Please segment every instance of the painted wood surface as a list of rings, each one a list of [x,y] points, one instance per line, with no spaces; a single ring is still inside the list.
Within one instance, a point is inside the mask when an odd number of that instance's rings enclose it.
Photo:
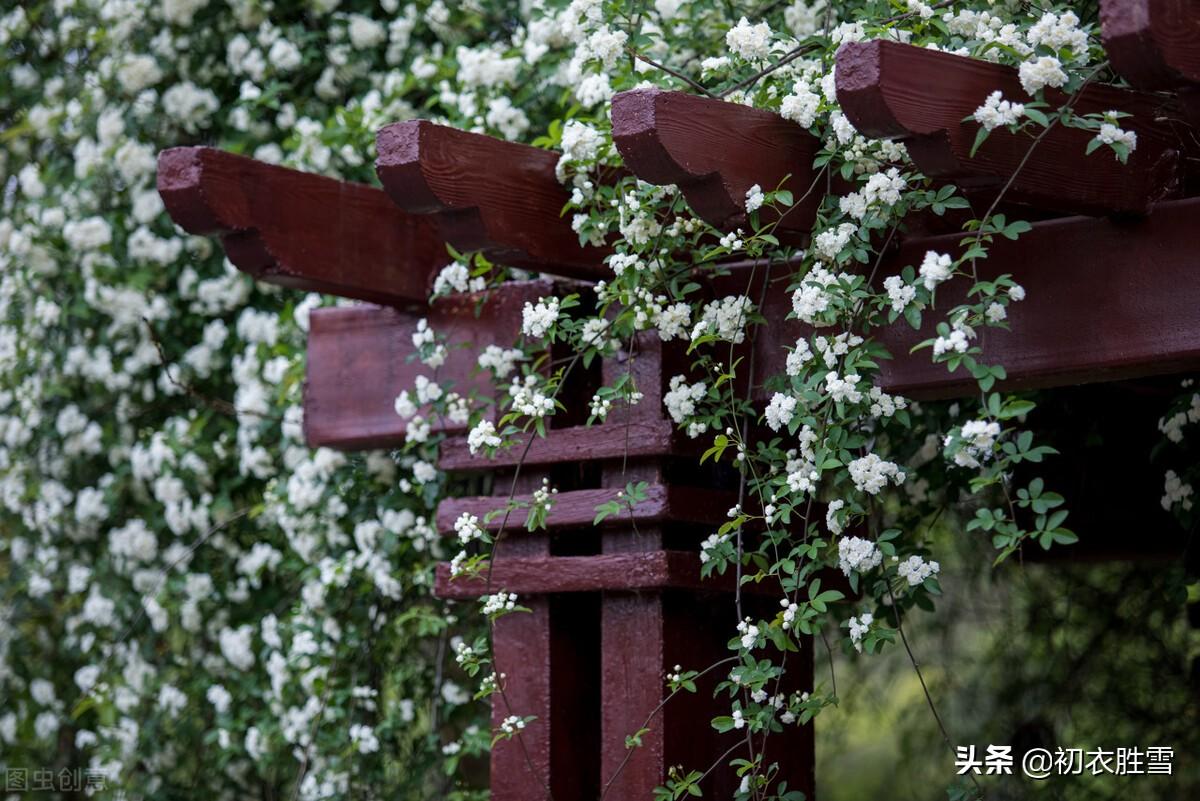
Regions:
[[[1031,136],[995,129],[973,158],[969,155],[979,127],[974,121],[962,122],[994,91],[1001,90],[1005,98],[1018,102],[1029,99],[1020,85],[1016,69],[980,60],[889,41],[878,40],[843,44],[836,57],[836,92],[844,113],[860,133],[871,138],[902,139],[915,163],[926,175],[970,189],[996,191],[1015,174],[1006,199],[1055,212],[1101,215],[1116,212],[1146,214],[1159,201],[1177,194],[1181,173],[1178,141],[1166,122],[1160,122],[1164,100],[1160,97],[1096,84],[1086,89],[1074,107],[1079,115],[1118,109],[1134,114],[1121,125],[1138,133],[1138,147],[1123,166],[1106,147],[1085,156],[1086,147],[1094,133],[1058,126],[1038,144],[1028,162],[1021,166],[1033,141]],[[1062,93],[1047,88],[1047,99],[1055,105],[1068,101]]]
[[[1007,388],[1046,388],[1159,375],[1200,368],[1200,278],[1194,254],[1200,251],[1200,198],[1163,203],[1145,220],[1105,220],[1077,217],[1037,223],[1016,242],[1001,238],[992,246],[990,258],[979,263],[982,278],[1009,272],[1027,291],[1027,299],[1009,306],[1011,331],[980,329],[986,362],[1003,364],[1008,372]],[[932,364],[929,349],[910,354],[912,346],[933,335],[938,313],[926,310],[922,331],[914,331],[902,322],[879,331],[879,338],[895,357],[882,365],[881,388],[915,398],[970,396],[977,392],[974,381],[962,370],[950,374],[943,365]],[[782,349],[808,330],[795,320],[762,327],[755,344],[763,376],[783,372],[786,354]],[[905,265],[918,266],[927,250],[958,253],[961,235],[909,241],[886,259],[879,279],[900,272]],[[947,310],[963,300],[963,282],[958,280],[939,288],[938,307]],[[770,294],[764,313],[770,320],[783,320],[791,301],[783,291]]]
[[[438,125],[425,120],[412,120],[386,126],[377,133],[377,173],[387,193],[400,208],[412,214],[433,215],[444,238],[460,251],[480,251],[498,263],[577,278],[605,278],[610,272],[602,265],[607,249],[581,246],[568,217],[561,213],[570,196],[555,176],[558,153]]]
[[[1200,3],[1195,0],[1100,0],[1101,34],[1105,49],[1114,69],[1136,87],[1149,90],[1168,89],[1200,82]]]
[[[691,487],[655,484],[646,488],[645,499],[604,521],[603,525],[621,527],[668,522],[720,524],[726,521],[728,509],[737,501],[736,493]],[[621,488],[561,491],[554,496],[554,505],[546,517],[546,528],[553,530],[577,528],[592,529],[598,505],[618,499]],[[479,517],[479,525],[489,531],[498,531],[501,526],[507,499],[488,496],[447,498],[439,504],[436,517],[438,532],[453,535],[455,522],[461,514],[468,513]],[[511,532],[519,532],[526,513],[525,507],[512,512],[507,529]],[[532,495],[514,496],[515,501],[528,507]],[[489,520],[485,517],[494,511],[501,512]]]
[[[586,556],[516,557],[497,558],[491,572],[491,591],[502,589],[520,594],[549,594],[603,591],[644,591],[679,589],[718,592],[733,592],[735,578],[730,574],[701,579],[700,561],[696,552],[667,550],[646,552]],[[435,595],[442,598],[465,599],[477,598],[486,594],[488,585],[484,577],[451,579],[448,564],[439,564],[437,571]],[[743,592],[778,596],[778,587],[749,584],[743,588]]]
[[[802,127],[771,112],[689,94],[652,89],[635,89],[614,96],[611,112],[614,141],[627,166],[641,179],[658,185],[677,184],[693,211],[704,220],[724,231],[750,228],[745,206],[747,190],[758,184],[765,192],[779,188],[790,190],[798,204],[780,221],[776,231],[777,235],[801,235],[810,231],[824,190],[815,186],[812,162],[822,144]]]
[[[299,290],[312,291],[407,308],[425,305],[432,276],[449,261],[443,241],[430,220],[401,212],[380,189],[271,165],[207,147],[177,147],[160,152],[158,159],[157,188],[172,219],[189,233],[220,236],[228,258],[235,266],[261,280]]]
[[[491,378],[476,369],[478,355],[486,345],[512,343],[519,336],[523,303],[553,293],[548,281],[512,282],[482,295],[456,295],[440,299],[420,314],[370,305],[316,309],[311,312],[304,397],[306,438],[310,445],[355,450],[394,447],[404,442],[407,421],[396,413],[393,402],[401,391],[412,390],[417,375],[451,381],[453,392],[491,396]],[[413,358],[416,350],[411,339],[421,319],[427,319],[432,329],[449,340],[446,362],[436,371]],[[437,431],[462,431],[463,426],[431,419]]]

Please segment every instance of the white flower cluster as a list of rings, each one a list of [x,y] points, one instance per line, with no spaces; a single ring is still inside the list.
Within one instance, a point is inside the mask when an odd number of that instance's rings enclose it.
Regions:
[[[536,339],[542,339],[559,318],[559,299],[555,297],[541,298],[536,305],[529,302],[524,303],[522,315],[522,333],[526,336]]]
[[[518,599],[516,593],[509,593],[505,591],[500,592],[486,596],[482,600],[481,612],[486,617],[491,617],[501,613],[515,610]]]
[[[1184,482],[1180,476],[1173,470],[1168,470],[1165,475],[1164,494],[1160,502],[1164,510],[1169,511],[1177,504],[1184,511],[1191,511],[1193,504],[1192,497],[1194,493],[1191,485]]]
[[[839,567],[847,577],[853,572],[865,573],[879,566],[882,562],[882,554],[874,543],[865,539],[851,536],[840,538],[838,543]]]
[[[1025,112],[1024,104],[1014,103],[1004,99],[1001,91],[997,90],[991,93],[982,105],[975,110],[973,117],[984,129],[991,131],[998,127],[1012,125],[1018,122]]]
[[[844,196],[838,200],[841,211],[856,219],[862,220],[870,210],[891,206],[899,202],[903,192],[907,187],[907,181],[899,174],[899,170],[893,167],[884,172],[878,172],[871,175],[863,189]]]
[[[1061,87],[1065,84],[1068,78],[1058,58],[1050,56],[1043,56],[1033,60],[1024,62],[1019,66],[1018,76],[1023,89],[1032,96],[1047,86],[1056,88]]]
[[[861,641],[863,637],[869,630],[870,625],[874,622],[873,615],[867,611],[856,617],[851,617],[847,622],[850,638],[856,651],[862,653],[862,646]]]
[[[742,17],[737,24],[727,32],[725,40],[727,45],[732,53],[745,61],[754,62],[760,62],[769,57],[772,32],[766,21],[751,26],[746,17]]]
[[[488,344],[477,358],[477,363],[480,368],[492,371],[497,378],[504,378],[511,374],[516,368],[516,364],[524,359],[524,353],[518,349],[506,349],[494,344]]]
[[[1137,149],[1137,134],[1133,131],[1126,131],[1111,122],[1103,122],[1095,139],[1106,145],[1122,144],[1131,152]]]
[[[741,645],[743,649],[752,649],[756,643],[760,633],[758,626],[753,624],[752,618],[746,618],[737,624],[737,629],[741,636]]]
[[[508,390],[511,400],[511,408],[518,413],[531,417],[540,418],[552,413],[555,407],[554,399],[550,396],[543,393],[540,388],[538,377],[534,375],[526,375],[523,381],[515,376]]]
[[[927,290],[931,291],[938,285],[949,279],[953,273],[953,259],[947,254],[940,254],[934,251],[927,251],[919,268],[919,274]]]
[[[797,404],[797,397],[775,392],[765,412],[766,424],[774,431],[778,431],[789,423],[794,415]]]
[[[454,524],[454,528],[461,544],[465,545],[477,540],[482,540],[485,536],[484,532],[480,526],[478,517],[467,512],[463,512],[456,520]]]
[[[505,718],[500,725],[500,731],[510,736],[514,735],[523,730],[526,726],[525,721],[518,716],[512,715]]]
[[[940,564],[935,561],[926,561],[920,556],[915,554],[897,563],[897,573],[908,582],[909,586],[918,586],[930,577],[940,572]]]
[[[859,490],[873,495],[877,494],[887,485],[889,478],[897,487],[905,481],[905,474],[896,463],[880,459],[874,452],[852,461],[847,467],[855,487]]]
[[[755,307],[748,297],[740,295],[727,297],[706,304],[699,320],[691,333],[691,338],[696,339],[705,335],[715,335],[717,338],[739,344],[745,340],[745,328],[750,324],[750,317]]]
[[[695,414],[697,403],[704,398],[707,392],[707,385],[703,382],[698,382],[690,385],[686,383],[686,378],[680,374],[671,378],[668,392],[664,393],[663,402],[665,407],[672,420],[678,424],[682,424]],[[695,434],[702,433],[702,429]]]
[[[955,464],[962,467],[975,468],[992,457],[995,444],[1001,433],[1001,428],[998,422],[983,420],[971,420],[961,426],[958,436],[958,447],[954,449],[953,456]],[[952,446],[956,438],[951,435],[946,438],[946,446]]]
[[[468,446],[471,454],[475,454],[481,449],[498,447],[503,443],[496,431],[495,425],[491,421],[482,420],[471,429],[468,434]]]

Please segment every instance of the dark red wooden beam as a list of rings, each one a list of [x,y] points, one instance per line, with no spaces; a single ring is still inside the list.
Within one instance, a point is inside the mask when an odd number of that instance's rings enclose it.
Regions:
[[[491,377],[476,371],[478,354],[489,344],[513,343],[519,334],[524,303],[553,293],[549,282],[510,282],[483,295],[487,300],[479,305],[480,295],[457,295],[439,299],[424,313],[413,313],[372,306],[314,309],[310,316],[305,393],[305,427],[308,444],[354,450],[393,447],[403,443],[407,422],[394,411],[394,400],[401,391],[412,390],[417,375],[454,382],[453,390],[465,395],[475,392],[490,396]],[[410,357],[416,352],[411,338],[421,318],[426,318],[434,331],[449,338],[447,360],[437,371]],[[447,423],[439,430],[462,429]]]
[[[444,470],[486,470],[513,466],[522,462],[527,465],[541,465],[580,461],[594,461],[640,457],[699,454],[702,450],[697,440],[690,440],[670,419],[552,429],[544,439],[532,434],[521,434],[518,443],[499,452],[494,459],[470,454],[465,438],[447,440],[442,447],[438,465]],[[530,436],[533,440],[527,452],[524,443]]]
[[[272,165],[207,147],[178,147],[159,153],[157,188],[172,219],[191,234],[220,235],[227,255],[235,266],[261,280],[296,289],[320,292],[389,305],[412,307],[425,305],[432,275],[449,261],[444,244],[431,221],[401,212],[381,190]]]
[[[582,245],[562,211],[570,196],[554,175],[560,154],[420,120],[414,120],[389,125],[377,132],[377,172],[386,191],[397,205],[409,213],[434,215],[444,238],[461,251],[482,251],[490,260],[508,265],[584,279],[604,278],[611,273],[602,264],[608,250]]]
[[[738,501],[735,493],[682,486],[654,484],[646,488],[646,499],[619,514],[611,516],[601,525],[645,525],[667,522],[701,523],[719,525],[726,521],[728,509]],[[554,504],[546,519],[546,527],[553,530],[577,528],[592,529],[597,507],[601,504],[618,499],[619,488],[561,492],[555,495]],[[499,531],[504,514],[497,515],[490,521],[484,520],[489,513],[505,509],[507,497],[482,497],[448,498],[439,504],[436,517],[438,530],[444,533],[454,533],[454,523],[462,513],[469,513],[479,518],[481,526],[492,531]],[[508,530],[521,529],[525,511],[517,510],[510,517]],[[516,501],[529,504],[531,495],[517,496]]]
[[[777,232],[784,234],[803,234],[809,232],[824,191],[814,186],[813,159],[822,144],[801,126],[770,112],[698,96],[655,89],[638,89],[617,94],[612,103],[613,139],[626,164],[639,178],[658,185],[677,184],[696,215],[721,230],[749,229],[745,206],[747,191],[757,183],[765,192],[779,188],[790,190],[798,205],[779,221]]]
[[[701,564],[696,552],[667,550],[590,556],[502,557],[496,560],[492,569],[490,585],[492,589],[532,595],[604,591],[642,591],[675,589],[732,592],[736,585],[733,573],[703,579],[700,572]],[[471,599],[486,595],[489,587],[486,577],[450,579],[449,564],[441,563],[437,569],[435,595],[442,598]],[[743,592],[778,596],[780,592],[778,585],[749,583],[743,587]]]
[[[980,329],[986,363],[1005,365],[1009,379],[1001,384],[1009,388],[1041,388],[1160,375],[1200,368],[1200,275],[1194,255],[1200,251],[1200,198],[1162,203],[1148,219],[1122,221],[1076,217],[1037,223],[1016,241],[1000,238],[992,245],[989,258],[978,263],[982,278],[1008,273],[1027,290],[1027,298],[1008,307],[1012,331]],[[895,359],[884,363],[880,382],[886,391],[918,398],[966,396],[977,393],[976,384],[962,369],[950,374],[943,365],[932,363],[929,349],[910,354],[912,346],[935,335],[933,325],[944,317],[927,309],[920,333],[900,322],[878,332]],[[795,320],[785,324],[764,326],[755,339],[764,376],[783,372],[784,347],[807,331]],[[905,265],[918,265],[927,250],[958,254],[961,234],[909,241],[886,260],[881,277],[899,273]],[[958,279],[938,289],[938,307],[947,310],[963,300],[964,281]],[[764,314],[771,320],[782,320],[791,305],[785,292],[771,293]]]
[[[1167,89],[1200,83],[1200,3],[1195,0],[1101,0],[1100,12],[1104,47],[1114,68],[1134,86],[1147,90]]]
[[[928,176],[972,189],[997,191],[1015,174],[1005,199],[1057,212],[1101,215],[1116,212],[1147,214],[1155,203],[1176,193],[1179,180],[1179,143],[1162,117],[1163,98],[1102,85],[1087,87],[1074,108],[1079,115],[1119,109],[1135,115],[1122,121],[1124,128],[1138,132],[1138,147],[1123,165],[1105,148],[1085,156],[1092,133],[1059,125],[1039,143],[1027,163],[1020,167],[1033,141],[1032,136],[995,129],[973,158],[969,155],[979,127],[974,121],[964,122],[996,89],[1012,101],[1027,101],[1015,69],[979,60],[890,41],[844,43],[836,57],[837,97],[847,118],[865,137],[902,139],[917,166]],[[1064,94],[1048,88],[1046,97],[1055,105],[1068,101]]]

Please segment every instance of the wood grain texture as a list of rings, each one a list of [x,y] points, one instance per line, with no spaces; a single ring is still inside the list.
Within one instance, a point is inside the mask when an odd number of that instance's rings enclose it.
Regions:
[[[1137,88],[1150,90],[1168,89],[1200,82],[1200,3],[1195,0],[1101,0],[1100,11],[1102,40],[1113,68]]]
[[[524,458],[525,465],[541,465],[581,461],[594,461],[655,456],[692,455],[702,452],[699,441],[689,439],[669,420],[656,420],[587,427],[583,426],[549,430],[547,438],[539,438],[532,434],[519,435],[534,438],[526,455],[523,438],[491,459],[482,454],[472,455],[464,438],[454,438],[444,442],[438,464],[442,470],[476,471],[516,466]]]
[[[1138,147],[1123,166],[1106,147],[1086,156],[1085,148],[1094,135],[1086,131],[1058,126],[1042,140],[1025,166],[1017,171],[1033,141],[1031,136],[995,129],[972,158],[969,154],[979,127],[974,121],[962,123],[996,89],[1015,102],[1027,99],[1015,69],[975,59],[889,41],[844,43],[836,57],[837,96],[847,117],[863,136],[902,139],[915,163],[926,175],[970,189],[997,190],[1016,172],[1016,177],[1005,198],[1011,201],[1061,213],[1102,215],[1115,212],[1147,214],[1157,201],[1177,194],[1180,170],[1179,143],[1165,122],[1157,122],[1163,101],[1155,96],[1099,85],[1089,87],[1074,106],[1080,115],[1118,109],[1135,115],[1121,122],[1124,128],[1138,132]],[[1053,104],[1063,104],[1068,98],[1048,88],[1047,99]]]
[[[621,514],[610,517],[600,525],[626,527],[633,521],[639,526],[670,521],[719,525],[727,520],[727,511],[737,500],[736,493],[680,486],[655,484],[646,488],[646,499]],[[578,528],[592,529],[597,505],[617,499],[619,488],[561,492],[555,495],[554,504],[546,519],[546,527],[551,530]],[[478,516],[481,526],[490,531],[499,531],[503,518],[503,512],[489,521],[484,518],[491,512],[505,509],[507,497],[474,497],[448,498],[439,504],[436,516],[438,530],[445,534],[454,534],[454,523],[462,513]],[[524,509],[512,512],[508,527],[509,531],[519,529],[525,515]],[[516,501],[528,504],[532,495],[516,496]]]
[[[304,396],[306,438],[310,445],[352,450],[393,447],[403,443],[407,421],[395,413],[394,400],[401,391],[411,390],[418,374],[453,382],[454,392],[490,395],[491,383],[486,375],[476,373],[476,358],[486,344],[514,342],[519,333],[523,303],[553,293],[548,281],[511,282],[489,292],[480,308],[477,295],[457,295],[439,299],[421,314],[368,305],[317,309],[311,312],[307,351],[307,371]],[[447,360],[436,372],[415,359],[412,336],[421,317],[427,318],[432,329],[449,340]],[[434,423],[440,431],[462,431],[461,425]]]
[[[490,585],[493,592],[500,589],[527,595],[606,591],[644,591],[672,589],[718,592],[732,592],[736,586],[733,574],[701,579],[699,555],[695,552],[665,550],[647,552],[589,556],[517,557],[497,558],[492,568]],[[487,594],[488,584],[484,577],[451,579],[447,563],[438,564],[435,588],[436,597],[452,599],[474,599]],[[778,588],[747,583],[743,589],[744,593],[778,596]]]
[[[413,214],[433,215],[444,238],[461,251],[481,251],[491,260],[508,265],[584,279],[602,278],[609,271],[602,265],[607,249],[582,246],[562,210],[570,196],[554,175],[559,153],[438,125],[424,120],[412,120],[386,126],[377,133],[377,173],[387,193],[399,207]]]
[[[280,167],[206,147],[177,147],[160,152],[158,159],[157,188],[172,219],[191,234],[221,236],[226,254],[235,266],[261,280],[291,288],[410,308],[425,305],[432,275],[449,261],[442,238],[429,220],[401,212],[380,189]]]
[[[1027,291],[1027,299],[1009,306],[1011,330],[981,330],[985,362],[1004,364],[1009,378],[1001,385],[1012,389],[1055,387],[1166,374],[1200,368],[1200,279],[1194,255],[1200,251],[1200,198],[1161,203],[1146,220],[1104,220],[1076,217],[1037,223],[1016,242],[1001,238],[992,246],[990,258],[980,262],[981,279],[1009,272]],[[879,339],[895,357],[882,365],[881,388],[917,399],[977,395],[977,385],[961,370],[950,374],[943,365],[932,364],[929,349],[910,354],[911,346],[934,335],[933,326],[942,316],[927,309],[922,331],[916,332],[902,322],[879,331]],[[811,331],[794,320],[763,327],[755,343],[762,377],[784,371],[785,347]],[[918,265],[927,249],[958,254],[960,235],[911,240],[886,259],[879,278],[899,273],[905,265]],[[964,282],[957,280],[938,288],[937,307],[948,310],[963,299]],[[770,293],[764,313],[770,320],[782,320],[791,306],[786,291]]]
[[[804,235],[810,230],[823,192],[809,191],[815,178],[811,162],[822,144],[802,127],[771,112],[699,96],[656,89],[636,89],[615,95],[611,112],[614,141],[627,166],[641,179],[658,185],[677,184],[694,212],[719,230],[750,229],[745,207],[747,191],[756,184],[766,191],[788,188],[799,203],[778,225],[776,235]]]

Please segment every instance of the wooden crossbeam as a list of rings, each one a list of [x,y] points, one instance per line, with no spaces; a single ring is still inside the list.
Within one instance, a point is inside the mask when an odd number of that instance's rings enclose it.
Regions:
[[[226,254],[235,266],[263,281],[301,290],[314,291],[401,307],[424,306],[432,274],[449,261],[443,241],[431,221],[402,212],[379,189],[276,166],[206,147],[175,147],[158,154],[157,188],[172,219],[191,234],[220,235]]]
[[[554,288],[546,281],[511,282],[482,295],[458,295],[437,300],[422,314],[372,306],[314,309],[310,316],[305,393],[305,431],[308,444],[353,450],[393,447],[404,442],[407,421],[396,413],[393,402],[401,391],[411,390],[418,374],[452,383],[452,389],[468,397],[471,392],[490,397],[492,382],[475,368],[478,355],[486,345],[514,342],[520,330],[523,303],[551,294]],[[449,340],[446,362],[436,371],[413,358],[416,350],[411,337],[424,317],[432,329]],[[454,431],[462,428],[446,421],[433,421],[437,430]]]
[[[673,589],[703,591],[732,592],[737,585],[732,574],[701,579],[699,558],[695,552],[669,550],[589,556],[505,557],[497,559],[492,569],[490,586],[521,594],[549,594],[606,591],[643,591]],[[442,563],[437,570],[435,593],[438,597],[456,599],[473,599],[487,594],[489,585],[486,577],[451,579],[448,564]],[[749,583],[743,589],[744,593],[778,595],[779,587]]]
[[[377,133],[377,173],[384,187],[395,203],[410,213],[433,215],[447,241],[462,251],[480,251],[497,263],[584,279],[604,278],[609,274],[602,262],[608,250],[582,245],[562,211],[570,196],[554,175],[559,153],[438,125],[424,120],[411,120],[386,126]]]
[[[1161,203],[1145,220],[1110,220],[1075,217],[1036,223],[1016,241],[999,238],[979,266],[981,278],[1008,273],[1027,290],[1027,299],[1009,306],[1011,331],[992,329],[981,332],[985,363],[1005,365],[1009,379],[1000,384],[1008,388],[1045,388],[1158,375],[1200,368],[1200,283],[1193,254],[1200,252],[1200,198]],[[978,391],[974,381],[962,370],[949,374],[944,365],[932,364],[928,349],[909,354],[914,344],[936,335],[932,327],[943,316],[928,310],[919,333],[901,322],[880,330],[879,339],[895,357],[882,365],[881,384],[886,391],[916,398],[968,396]],[[763,376],[784,372],[784,347],[810,331],[795,321],[762,327],[756,339],[757,363],[763,365]],[[907,265],[918,266],[927,250],[958,254],[962,234],[909,241],[886,259],[879,278],[898,273]],[[937,308],[949,309],[964,299],[961,280],[938,288]],[[786,293],[772,293],[763,312],[768,319],[782,321],[791,306]]]
[[[1093,133],[1059,125],[1044,137],[1026,162],[1034,138],[996,128],[972,158],[970,153],[979,125],[964,121],[996,89],[1013,101],[1027,99],[1014,68],[886,40],[844,43],[836,56],[836,86],[838,99],[847,118],[865,137],[902,139],[917,166],[928,176],[972,189],[996,191],[1012,178],[1005,199],[1055,212],[1101,215],[1116,212],[1147,214],[1155,203],[1176,193],[1180,174],[1179,144],[1166,122],[1160,122],[1163,98],[1102,85],[1088,86],[1073,107],[1079,115],[1121,109],[1134,115],[1121,123],[1138,134],[1138,147],[1124,165],[1105,149],[1084,155]],[[1061,92],[1046,89],[1051,104],[1065,104],[1068,99]]]
[[[654,484],[646,488],[644,500],[607,520],[607,525],[629,526],[632,522],[640,526],[668,521],[717,525],[726,521],[728,509],[738,501],[735,493],[673,485]],[[591,529],[598,505],[618,499],[619,489],[572,490],[555,494],[553,506],[546,519],[546,528],[553,530],[580,528]],[[486,519],[489,513],[505,509],[507,498],[478,496],[446,499],[439,504],[436,517],[438,531],[449,534],[454,533],[454,523],[462,513],[468,513],[480,518],[480,527],[497,532],[502,526],[503,514],[496,515],[490,520]],[[508,529],[520,528],[524,512],[516,511],[511,516]],[[518,504],[528,505],[531,499],[530,494],[513,498]]]
[[[638,89],[617,94],[612,103],[613,139],[627,166],[641,179],[658,185],[677,184],[696,215],[721,230],[750,229],[745,208],[747,191],[756,184],[766,191],[782,188],[790,190],[798,203],[776,227],[779,234],[803,235],[810,230],[823,193],[814,187],[813,159],[822,144],[798,124],[766,111],[689,94],[652,89]]]
[[[1200,367],[1200,284],[1191,255],[1200,251],[1200,199],[1162,202],[1150,217],[1136,222],[1075,217],[1037,223],[1016,242],[1000,238],[992,247],[990,258],[978,263],[982,276],[1010,273],[1027,289],[1027,299],[1010,306],[1011,331],[992,329],[983,333],[984,361],[1006,365],[1008,388],[1040,388],[1168,374]],[[363,310],[355,325],[333,323],[338,314],[354,320],[354,311],[331,310],[314,313],[310,342],[307,419],[310,442],[348,448],[389,446],[403,438],[403,421],[392,412],[392,400],[411,380],[403,368],[412,319]],[[525,464],[538,465],[697,453],[700,446],[661,416],[660,389],[648,375],[638,381],[648,392],[636,419],[597,426],[553,429],[549,439],[534,438],[527,453],[523,441],[489,461],[470,453],[464,438],[452,438],[443,445],[440,464],[446,470],[483,470]],[[901,323],[880,330],[880,338],[895,358],[882,366],[881,389],[915,398],[968,396],[977,392],[974,380],[962,370],[952,373],[930,360],[930,351],[908,352],[919,341],[933,336],[939,313],[930,309],[919,333]],[[468,314],[431,319],[434,328],[452,330],[454,339],[478,343],[511,341],[519,327],[519,311],[524,302],[549,292],[545,284],[498,290],[518,294],[497,304],[497,316],[477,319]],[[791,298],[781,289],[769,291],[763,312],[770,322],[755,335],[756,361],[762,376],[782,373],[787,347],[812,331],[788,316]],[[886,258],[879,279],[920,263],[926,250],[957,253],[962,234],[911,240]],[[939,289],[938,309],[949,309],[962,299],[958,281]]]
[[[1168,89],[1200,83],[1200,3],[1195,0],[1101,0],[1100,9],[1102,39],[1105,49],[1114,68],[1134,86],[1146,90]]]

